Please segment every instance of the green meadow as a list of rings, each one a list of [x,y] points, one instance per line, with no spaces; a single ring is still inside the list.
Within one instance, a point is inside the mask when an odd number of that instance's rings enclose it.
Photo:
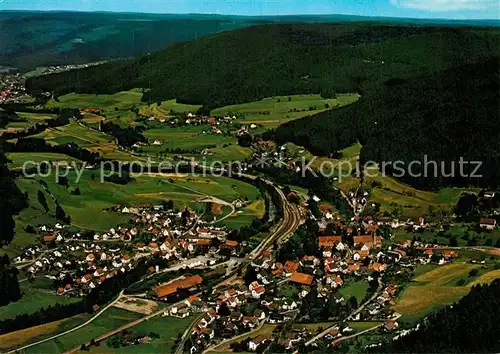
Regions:
[[[403,315],[402,320],[409,322],[416,322],[427,314],[446,305],[452,304],[467,294],[473,285],[488,283],[500,276],[500,270],[487,270],[480,272],[477,277],[471,278],[469,276],[470,271],[474,269],[480,270],[480,265],[458,262],[436,267],[426,267],[423,271],[419,271],[418,274],[410,285],[406,287],[398,297],[397,303],[393,309]],[[464,279],[465,283],[461,285],[456,284],[460,279]]]
[[[144,160],[144,158],[131,156],[131,154],[119,148],[116,143],[115,138],[106,134],[83,126],[72,120],[68,125],[48,129],[32,137],[41,138],[50,143],[56,145],[60,145],[70,143],[76,144],[80,147],[98,153],[107,159],[123,161],[140,160]],[[67,160],[71,160],[68,156]]]
[[[12,161],[9,165],[9,168],[12,169],[21,168],[26,162],[26,167],[29,168],[34,166],[43,162],[47,162],[64,161],[69,163],[74,162],[82,162],[79,160],[71,157],[67,155],[56,153],[41,153],[32,152],[28,153],[7,153],[6,155],[8,159]]]
[[[12,350],[26,344],[33,343],[38,341],[66,331],[75,327],[83,323],[89,319],[92,316],[88,314],[81,314],[58,321],[48,323],[41,325],[9,333],[4,335],[0,335],[0,349],[4,351]]]
[[[173,113],[196,113],[201,106],[199,105],[191,105],[179,103],[174,99],[171,100],[163,101],[159,105],[156,103],[149,105],[142,105],[140,109],[140,113],[147,116],[154,116],[161,119],[167,117]]]
[[[16,114],[20,117],[24,118],[35,123],[43,123],[44,121],[52,119],[56,117],[56,115],[54,114],[41,113],[21,112],[16,112]]]
[[[355,297],[360,305],[365,296],[369,286],[367,282],[364,280],[359,280],[359,281],[347,283],[342,286],[339,291],[345,299],[346,301],[353,296]]]
[[[97,108],[106,111],[115,109],[115,106],[119,110],[131,109],[135,105],[139,106],[141,102],[142,93],[140,89],[134,89],[127,91],[123,91],[113,94],[102,94],[98,95],[92,94],[83,94],[71,93],[58,97],[58,100],[51,100],[45,104],[45,108],[79,108],[83,109],[88,108]]]
[[[70,298],[59,296],[56,294],[53,288],[51,288],[52,280],[45,278],[37,279],[32,283],[25,281],[21,282],[20,285],[23,296],[19,301],[10,303],[6,306],[0,307],[0,320],[10,319],[23,314],[31,314],[36,312],[42,308],[46,308],[58,304],[62,305],[79,301],[79,298]]]
[[[182,156],[188,158],[193,158],[201,163],[206,162],[220,161],[224,162],[233,161],[242,161],[250,157],[252,152],[250,148],[240,147],[235,137],[222,134],[213,134],[210,129],[210,125],[194,126],[190,126],[155,128],[146,130],[143,134],[151,144],[156,140],[160,141],[162,145],[151,145],[139,148],[140,153],[149,155],[174,157],[175,156]],[[209,151],[206,155],[187,153],[175,154],[170,152],[175,149],[200,151],[206,149]]]
[[[108,347],[107,341],[105,341],[98,347],[93,347],[88,350],[92,353],[154,353],[173,353],[175,349],[174,344],[175,340],[188,328],[193,320],[193,317],[182,318],[168,317],[162,317],[158,316],[147,321],[141,323],[129,329],[135,335],[144,336],[148,335],[152,332],[158,334],[160,338],[154,339],[147,343],[132,346],[117,348]]]
[[[133,312],[111,307],[100,316],[88,325],[78,330],[38,345],[32,347],[25,350],[26,353],[57,353],[64,352],[76,347],[80,347],[82,343],[86,343],[114,329],[116,329],[143,316]]]
[[[71,224],[80,228],[104,231],[119,224],[125,223],[130,219],[129,215],[104,210],[117,205],[126,205],[133,206],[137,204],[152,203],[159,203],[165,200],[172,200],[176,208],[180,209],[186,206],[201,211],[205,208],[204,204],[197,202],[198,197],[213,196],[229,202],[238,199],[256,200],[261,198],[260,193],[256,187],[241,181],[223,177],[219,177],[191,175],[151,175],[138,177],[126,185],[115,184],[110,182],[101,182],[98,170],[91,171],[85,170],[81,178],[77,183],[77,172],[71,171],[68,177],[70,188],[79,188],[81,195],[72,195],[69,189],[56,183],[54,174],[48,177],[40,178],[48,185],[48,190],[56,199],[71,218]],[[22,191],[28,193],[30,206],[22,211],[18,217],[19,223],[18,230],[24,237],[16,236],[16,242],[25,239],[27,244],[33,239],[34,235],[27,234],[22,228],[29,224],[34,225],[54,222],[55,206],[49,195],[45,196],[50,206],[47,213],[37,200],[37,192],[42,189],[42,193],[47,194],[36,179],[19,179],[18,184]]]
[[[47,193],[39,182],[33,179],[20,178],[15,181],[22,192],[28,194],[28,206],[22,210],[19,214],[15,216],[15,231],[16,235],[14,238],[13,243],[6,248],[3,248],[9,253],[16,254],[16,251],[21,251],[22,246],[23,247],[37,242],[37,235],[26,232],[26,227],[30,225],[34,226],[48,224],[53,224],[57,223],[55,216],[55,204],[49,193]],[[41,204],[38,197],[39,192],[42,194],[47,204],[47,211]]]

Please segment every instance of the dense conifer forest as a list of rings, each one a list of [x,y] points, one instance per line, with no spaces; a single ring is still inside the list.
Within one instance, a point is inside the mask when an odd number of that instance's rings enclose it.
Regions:
[[[498,107],[499,98],[499,59],[495,58],[484,62],[450,69],[409,80],[389,80],[381,89],[366,95],[353,105],[287,123],[276,130],[276,140],[281,143],[291,141],[308,149],[316,155],[329,155],[358,141],[362,144],[361,161],[391,162],[402,161],[406,172],[402,177],[394,165],[387,165],[386,172],[391,173],[408,183],[421,188],[430,189],[446,185],[464,185],[497,186],[500,175],[500,123]],[[474,174],[483,176],[479,178],[461,176],[459,163],[461,157],[466,161],[481,161],[481,166]],[[463,175],[472,175],[476,165],[471,163],[463,167]],[[412,176],[408,173],[408,167],[412,161],[422,161],[421,165],[415,164],[411,166]],[[427,155],[427,161],[436,161],[437,165],[429,163],[426,172],[424,160]],[[454,177],[446,177],[454,170]]]

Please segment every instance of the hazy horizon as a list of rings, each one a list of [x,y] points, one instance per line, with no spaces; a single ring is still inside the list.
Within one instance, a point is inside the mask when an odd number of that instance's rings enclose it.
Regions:
[[[109,0],[105,1],[89,0],[0,0],[0,10],[27,11],[51,11],[96,12],[131,13],[177,15],[206,15],[239,16],[348,16],[379,17],[441,20],[500,20],[500,9],[497,0],[344,0],[242,0],[238,1],[176,0],[159,1],[155,0]]]
[[[308,13],[286,14],[275,15],[269,14],[258,15],[244,14],[217,13],[205,12],[187,12],[183,13],[167,12],[155,12],[133,11],[96,10],[45,10],[23,9],[0,9],[0,12],[28,12],[41,13],[45,12],[50,13],[65,13],[99,13],[122,14],[155,15],[178,16],[190,16],[210,16],[233,17],[246,17],[250,18],[255,17],[329,17],[335,16],[344,17],[376,18],[417,20],[440,21],[440,20],[447,21],[495,21],[500,22],[500,18],[458,18],[436,17],[421,17],[399,16],[377,15],[364,15],[335,13]]]

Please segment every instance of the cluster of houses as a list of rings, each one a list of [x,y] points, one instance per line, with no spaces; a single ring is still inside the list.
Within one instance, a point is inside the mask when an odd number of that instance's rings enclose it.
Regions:
[[[213,344],[253,330],[265,322],[276,323],[283,322],[290,317],[280,316],[273,316],[273,318],[269,318],[270,310],[266,307],[269,303],[262,298],[266,291],[265,286],[270,284],[272,280],[260,277],[258,281],[254,281],[248,286],[241,283],[231,284],[215,289],[205,302],[201,302],[197,297],[196,304],[203,303],[203,315],[199,321],[191,330],[191,341],[192,345],[190,349],[191,353],[199,352]],[[187,311],[193,307],[188,304],[189,298],[186,302],[186,306],[183,306]],[[177,314],[179,309],[175,308],[170,311],[172,316],[172,311]],[[294,302],[294,309],[297,305],[292,299],[290,303]]]
[[[251,264],[257,271],[257,279],[247,286],[240,284],[227,286],[215,292],[216,303],[208,309],[204,318],[192,331],[195,347],[191,348],[191,352],[201,351],[209,346],[231,337],[259,327],[261,323],[283,323],[291,319],[313,287],[317,289],[317,297],[327,299],[334,297],[338,303],[345,302],[341,289],[355,279],[363,279],[368,282],[373,281],[376,273],[380,275],[396,264],[404,267],[430,263],[432,255],[438,253],[440,257],[439,265],[448,262],[457,255],[455,251],[436,249],[424,245],[405,243],[383,247],[382,239],[373,229],[372,233],[352,236],[352,243],[344,241],[346,236],[318,236],[318,256],[304,256],[300,259],[287,261],[283,263],[276,262],[269,251],[264,251],[262,259],[254,260]],[[363,310],[348,318],[353,321],[380,321],[380,328],[385,331],[391,331],[398,328],[398,314],[392,309],[400,287],[395,282],[383,285],[380,281],[380,287],[365,305]],[[306,342],[314,336],[312,332],[305,329],[292,331],[295,335],[280,339],[280,343],[288,350],[295,350],[297,344]],[[351,327],[340,324],[322,338],[334,346],[337,339],[352,332]],[[245,343],[248,351],[255,351],[262,346],[266,346],[274,339],[270,336],[257,335]],[[297,288],[296,297],[284,297],[277,295],[272,289],[279,288],[284,284]],[[239,309],[248,309],[248,303],[257,303],[255,313],[245,313]],[[369,225],[377,225],[369,220],[362,220]],[[220,307],[230,310],[221,314]],[[409,248],[413,248],[417,252],[409,252]]]
[[[338,303],[345,300],[338,290],[352,277],[370,279],[370,275],[375,271],[382,274],[393,261],[381,251],[382,241],[379,236],[370,235],[354,236],[355,247],[350,247],[338,236],[319,236],[318,241],[318,248],[322,253],[321,257],[305,256],[298,260],[289,260],[283,263],[276,262],[269,251],[263,252],[263,258],[252,262],[250,266],[256,269],[256,279],[247,286],[241,283],[231,284],[215,290],[211,298],[205,300],[206,313],[202,320],[192,329],[193,341],[196,345],[190,351],[197,352],[223,340],[256,328],[263,323],[275,324],[284,323],[293,318],[298,311],[303,300],[310,292],[314,285],[317,289],[318,296],[327,299],[334,295]],[[247,350],[254,351],[260,346],[269,344],[273,339],[269,337],[257,336],[247,343]],[[397,287],[391,284],[380,295],[382,307],[395,296]],[[302,333],[299,337],[286,339],[286,347],[291,348],[294,344],[307,341],[314,335]],[[284,284],[296,288],[296,297],[291,298],[275,292]],[[189,303],[183,306],[184,311],[190,311]],[[180,309],[175,309],[173,313],[178,314]],[[252,308],[252,313],[247,312]],[[341,335],[341,330],[336,334]]]
[[[17,73],[15,74],[0,74],[0,103],[10,103],[23,102],[21,101],[31,98],[27,93],[22,81],[23,77]]]
[[[54,228],[43,226],[41,230],[41,245],[27,247],[22,255],[13,260],[18,264],[26,263],[26,268],[31,277],[44,275],[57,281],[60,286],[57,290],[57,295],[80,296],[97,287],[104,281],[120,273],[126,273],[132,270],[141,258],[153,255],[176,263],[185,268],[197,268],[215,264],[228,257],[237,255],[240,249],[239,242],[227,240],[228,229],[212,225],[202,226],[195,225],[198,220],[195,214],[187,210],[178,213],[171,210],[163,211],[163,206],[137,205],[139,206],[118,208],[121,212],[130,214],[132,218],[128,225],[109,229],[108,232],[83,235],[79,233],[69,234],[61,224]],[[160,272],[157,268],[153,268],[152,272]],[[182,286],[175,286],[175,291]]]
[[[133,269],[134,265],[134,260],[125,249],[124,244],[100,244],[89,241],[80,242],[73,240],[67,240],[56,247],[45,251],[39,249],[39,255],[27,269],[30,276],[35,276],[43,274],[47,277],[56,281],[61,285],[57,290],[57,295],[81,296],[90,290],[95,288],[107,279],[114,277],[120,272],[125,273]],[[43,236],[44,242],[48,242],[63,241],[62,234],[50,235]],[[22,260],[16,259],[16,261],[22,262]]]

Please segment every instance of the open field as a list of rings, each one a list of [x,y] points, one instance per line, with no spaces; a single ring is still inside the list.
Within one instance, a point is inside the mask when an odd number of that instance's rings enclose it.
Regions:
[[[65,335],[53,340],[43,343],[27,349],[25,352],[30,353],[58,353],[63,352],[78,346],[125,324],[133,321],[143,316],[141,315],[116,308],[110,308],[104,312],[101,316],[88,325],[74,332]]]
[[[401,182],[394,178],[387,175],[384,175],[374,168],[371,168],[365,172],[364,181],[364,187],[372,189],[369,200],[372,202],[379,203],[381,212],[397,213],[402,217],[409,217],[415,219],[425,216],[430,211],[437,214],[443,212],[451,212],[461,193],[467,189],[453,188],[445,188],[436,192],[420,190]]]
[[[14,169],[19,168],[23,166],[23,164],[27,163],[26,167],[30,168],[42,162],[49,161],[49,162],[56,161],[64,161],[69,163],[74,162],[80,162],[80,160],[71,157],[63,154],[55,153],[44,153],[31,152],[27,153],[7,153],[6,155],[8,159],[12,161],[12,163],[9,163],[9,168]]]
[[[33,122],[29,121],[17,121],[13,122],[9,122],[6,126],[5,128],[9,130],[23,130],[31,127],[35,124]]]
[[[310,94],[312,95],[297,95],[278,97],[272,97],[257,101],[218,108],[210,113],[215,116],[234,115],[238,116],[236,122],[247,124],[261,124],[267,128],[274,128],[288,121],[319,113],[325,110],[336,108],[352,103],[359,99],[359,95],[355,94],[339,94],[336,99],[324,99],[319,95]]]
[[[345,285],[341,287],[339,291],[343,296],[347,301],[350,297],[355,296],[358,302],[360,305],[365,296],[369,286],[367,282],[364,280],[360,280],[358,281],[347,284],[343,284]]]
[[[58,101],[50,100],[45,106],[48,108],[78,108],[82,109],[89,108],[95,108],[101,111],[100,116],[92,114],[86,113],[84,115],[83,121],[88,124],[97,124],[101,117],[105,115],[106,121],[111,121],[122,126],[127,126],[135,123],[136,116],[132,109],[146,105],[141,102],[142,93],[142,89],[133,89],[128,91],[123,91],[108,95],[106,94],[95,95],[91,94],[81,94],[71,93],[59,97]]]
[[[157,118],[164,118],[168,116],[173,113],[196,113],[201,106],[199,105],[190,105],[186,104],[178,103],[176,99],[171,99],[173,100],[162,101],[160,105],[156,103],[149,105],[145,105],[141,106],[140,110],[140,114],[147,116],[154,116]]]
[[[156,317],[141,323],[129,329],[129,331],[137,335],[144,336],[152,332],[157,334],[161,337],[159,339],[155,339],[148,343],[119,348],[115,348],[109,347],[105,341],[98,347],[89,348],[91,353],[143,353],[147,354],[156,353],[174,353],[174,343],[178,336],[183,334],[185,330],[189,327],[194,318],[190,317],[185,318],[165,317]]]
[[[346,323],[357,332],[360,332],[377,326],[381,324],[381,322],[374,321],[360,322],[356,322],[353,321]]]
[[[91,151],[100,153],[104,157],[108,159],[121,161],[144,160],[144,158],[132,156],[128,153],[118,148],[114,137],[98,131],[90,129],[81,125],[74,121],[71,121],[70,124],[55,128],[51,128],[33,136],[34,137],[41,138],[52,144],[58,145],[70,143],[77,144],[80,148],[85,148]]]
[[[70,124],[60,127],[47,129],[42,133],[32,136],[35,137],[42,138],[49,142],[56,144],[61,144],[74,142],[81,147],[87,147],[99,144],[109,143],[114,141],[114,138],[105,134],[86,128],[80,125],[75,121],[71,121]]]
[[[316,323],[295,323],[292,325],[292,329],[296,329],[300,330],[304,328],[310,330],[314,333],[320,329],[323,330],[336,324],[336,322],[318,322]]]
[[[161,138],[165,136],[162,131],[154,130],[155,131],[149,130],[144,133],[147,138],[153,141],[157,139],[162,142],[163,145],[142,147],[141,150],[148,152],[154,152],[165,151],[165,149],[172,149],[191,150],[198,149],[200,150],[211,147],[215,145],[221,147],[225,144],[230,144],[237,143],[235,138],[229,136],[225,136],[213,134],[200,134],[176,138]]]
[[[472,281],[467,284],[468,286],[472,286],[491,282],[496,279],[500,278],[500,270],[496,268],[496,270],[491,271],[481,275]]]
[[[56,117],[56,115],[55,114],[41,113],[21,112],[16,112],[16,114],[20,117],[24,118],[35,123],[44,123],[44,121],[52,119]]]
[[[229,162],[241,162],[251,157],[252,153],[252,149],[238,145],[236,140],[235,140],[222,145],[218,144],[216,148],[209,149],[209,155],[204,157],[208,165],[214,161]]]
[[[99,122],[100,122],[105,118],[103,117],[95,114],[89,113],[85,113],[83,118],[80,120],[84,123],[89,124],[94,124],[97,126]]]
[[[242,336],[235,340],[231,340],[222,345],[215,350],[210,351],[209,353],[223,353],[232,351],[230,347],[231,343],[238,343],[243,341],[248,338],[254,338],[258,336],[263,336],[268,338],[272,338],[274,329],[275,330],[278,325],[270,324],[264,324],[260,329],[245,336]]]
[[[175,99],[164,101],[159,105],[156,103],[149,105],[141,101],[142,93],[142,89],[133,89],[128,91],[122,91],[111,95],[103,94],[96,95],[71,93],[59,97],[57,101],[51,100],[44,106],[47,108],[78,108],[82,109],[89,108],[96,108],[100,110],[103,117],[104,115],[107,121],[111,121],[122,126],[132,125],[136,124],[135,120],[136,116],[132,109],[139,108],[139,113],[145,116],[153,116],[159,119],[167,117],[173,113],[186,113],[191,112],[195,113],[200,107],[199,105],[190,105],[178,103]],[[83,119],[84,123],[98,123],[102,116],[86,113]]]
[[[141,314],[147,315],[152,313],[158,308],[158,304],[152,300],[133,298],[122,298],[118,302],[114,304],[115,307],[134,312]]]
[[[454,263],[446,265],[431,270],[413,279],[421,285],[445,286],[467,275],[470,270],[479,268],[481,266],[477,265],[464,263]]]
[[[141,102],[142,93],[140,89],[132,89],[134,90],[124,91],[109,95],[105,94],[96,95],[94,94],[83,94],[71,93],[59,97],[57,101],[51,100],[45,104],[46,108],[96,108],[104,110],[114,110],[116,106],[119,110],[130,109],[135,105],[139,106]]]
[[[380,203],[380,211],[392,213],[399,212],[401,217],[409,217],[415,219],[423,216],[428,212],[430,207],[437,212],[444,211],[449,212],[457,202],[462,192],[466,190],[461,188],[444,188],[436,192],[424,191],[405,184],[392,177],[382,174],[377,168],[373,167],[365,171],[363,188],[371,189],[370,202]],[[343,176],[334,184],[345,193],[356,189],[359,185],[359,180],[349,174],[355,171],[349,170],[349,166],[354,169],[361,150],[361,144],[356,144],[341,150],[342,158],[338,159],[330,159],[323,157],[317,157],[311,165],[315,168],[319,168],[323,162],[328,166],[333,165],[338,172],[334,177]],[[297,150],[303,150],[301,155],[307,160],[311,160],[314,156],[306,150],[293,144],[288,143],[286,147],[297,155]],[[479,192],[476,188],[471,190],[475,192]]]
[[[175,156],[191,157],[197,160],[201,163],[211,163],[214,161],[242,161],[251,156],[251,149],[239,146],[237,139],[231,136],[220,135],[211,133],[209,125],[172,127],[165,125],[165,127],[147,129],[143,134],[151,143],[157,140],[161,142],[161,145],[153,145],[142,147],[138,150],[142,153],[174,157]],[[185,151],[194,151],[192,152],[176,154],[167,151],[178,149]],[[198,154],[204,149],[209,150],[206,155]],[[199,153],[195,154],[195,150]]]
[[[47,282],[50,284],[52,281],[48,279],[39,279],[42,281],[36,280],[32,285],[27,281],[21,283],[21,289],[23,296],[19,301],[0,307],[0,320],[10,319],[23,314],[31,314],[43,308],[57,304],[65,305],[66,304],[79,301],[80,299],[64,297],[56,295],[55,291],[36,286],[39,283]]]
[[[473,269],[480,269],[479,265],[464,263],[453,263],[438,267],[426,267],[427,272],[420,274],[415,278],[413,283],[406,288],[400,296],[394,308],[394,310],[402,314],[404,320],[412,322],[443,306],[452,304],[460,299],[468,293],[473,285],[483,283],[487,283],[500,276],[500,271],[496,270],[490,271],[486,270],[472,281],[467,282],[469,272]],[[463,286],[458,286],[456,282],[463,278],[466,282]]]
[[[220,225],[224,225],[230,228],[238,229],[244,226],[248,225],[256,218],[262,218],[265,212],[265,204],[264,199],[259,199],[254,201],[250,204],[243,208],[238,210],[235,214],[217,224]]]
[[[13,349],[22,345],[32,343],[65,331],[83,323],[90,318],[90,314],[80,314],[72,317],[38,326],[6,334],[0,336],[0,350]]]

